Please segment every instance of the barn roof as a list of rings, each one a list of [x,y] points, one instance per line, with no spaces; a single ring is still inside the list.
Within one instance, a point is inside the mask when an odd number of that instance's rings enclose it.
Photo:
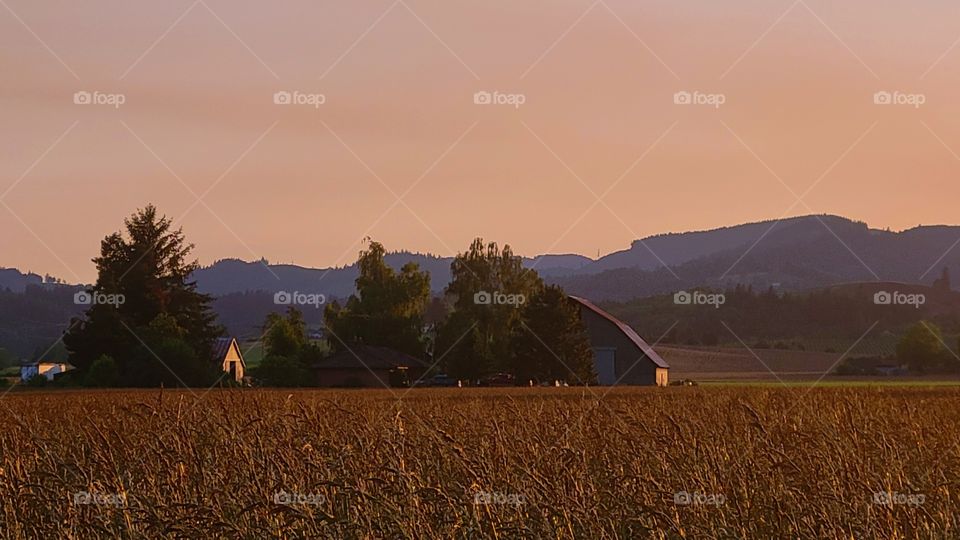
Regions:
[[[669,366],[655,350],[628,325],[586,299],[574,296],[569,296],[571,299],[617,326],[621,332],[627,336],[657,367],[664,368],[669,368]]]
[[[368,345],[356,345],[347,350],[341,351],[319,361],[314,364],[314,369],[367,369],[374,370],[393,369],[399,367],[427,367],[424,362],[408,354],[385,347]]]

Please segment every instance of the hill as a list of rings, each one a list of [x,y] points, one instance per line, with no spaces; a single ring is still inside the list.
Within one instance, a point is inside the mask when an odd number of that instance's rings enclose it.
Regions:
[[[960,271],[960,249],[951,249],[960,239],[960,226],[923,226],[898,233],[868,228],[865,224],[834,216],[807,216],[779,222],[764,222],[764,231],[742,244],[730,248],[731,243],[749,238],[748,234],[734,234],[736,229],[753,234],[760,230],[753,224],[702,233],[688,233],[701,240],[716,239],[719,250],[667,268],[623,267],[595,273],[585,272],[550,279],[573,293],[597,300],[625,300],[699,287],[722,289],[742,284],[760,288],[775,287],[780,290],[804,290],[851,282],[890,281],[930,285],[939,277],[942,267]],[[680,234],[668,244],[672,249],[685,241]],[[602,259],[593,265],[608,264]],[[690,252],[702,253],[704,248]]]

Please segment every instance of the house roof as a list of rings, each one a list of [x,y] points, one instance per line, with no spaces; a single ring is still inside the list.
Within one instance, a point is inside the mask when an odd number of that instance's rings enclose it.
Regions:
[[[20,364],[19,367],[38,367],[42,365],[57,365],[74,367],[67,362],[43,361],[28,361]]]
[[[215,340],[212,346],[212,360],[218,363],[223,362],[232,345],[236,343],[236,339],[232,337],[222,337]],[[237,344],[237,351],[240,357],[241,361],[245,365],[242,352]]]
[[[669,366],[655,350],[628,325],[586,299],[574,296],[568,297],[577,302],[582,306],[588,309],[617,326],[621,332],[627,336],[657,367],[664,368],[669,368]]]
[[[399,367],[427,367],[424,362],[408,354],[385,347],[368,345],[355,345],[346,350],[338,352],[313,364],[315,369],[367,369],[374,370],[393,369]]]

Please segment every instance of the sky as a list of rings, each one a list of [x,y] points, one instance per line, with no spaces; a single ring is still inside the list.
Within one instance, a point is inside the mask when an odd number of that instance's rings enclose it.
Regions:
[[[838,214],[896,231],[924,224],[956,224],[960,193],[960,5],[950,2],[771,0],[694,1],[562,0],[465,2],[445,0],[284,1],[173,0],[164,2],[0,0],[0,265],[51,274],[73,282],[92,282],[101,238],[120,229],[124,218],[150,202],[183,228],[202,265],[228,256],[321,267],[351,263],[368,235],[390,248],[453,255],[478,237],[511,245],[518,254],[579,253],[591,256],[627,248],[635,238],[814,213]]]

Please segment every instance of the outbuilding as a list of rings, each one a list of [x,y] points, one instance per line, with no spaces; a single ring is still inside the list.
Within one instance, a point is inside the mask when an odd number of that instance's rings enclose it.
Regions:
[[[582,320],[586,328],[594,355],[595,368],[599,385],[647,385],[668,386],[668,381],[669,366],[651,346],[631,327],[586,299],[570,295],[571,300],[579,306]]]
[[[245,362],[240,348],[236,339],[232,337],[223,337],[216,340],[213,345],[213,362],[231,378],[237,382],[241,382],[245,374]]]
[[[385,347],[366,345],[354,345],[319,361],[313,366],[318,387],[370,387],[377,388],[409,386],[421,378],[428,367],[420,360],[408,354]]]

